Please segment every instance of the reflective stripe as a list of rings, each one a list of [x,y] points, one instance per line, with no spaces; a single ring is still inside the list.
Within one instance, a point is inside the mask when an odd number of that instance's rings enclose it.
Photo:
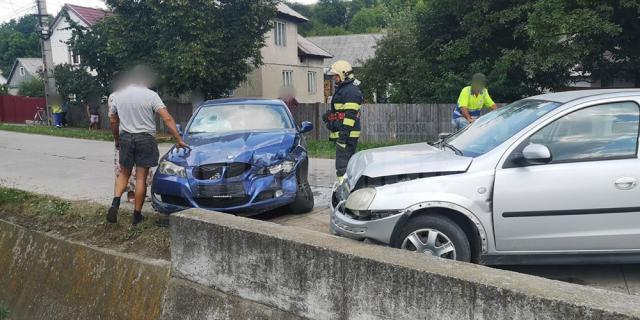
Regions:
[[[346,118],[343,121],[343,123],[344,125],[353,127],[354,126],[356,121],[352,119]]]
[[[329,138],[331,139],[335,139],[339,138],[339,132],[331,132]]]
[[[359,131],[351,131],[349,137],[352,138],[359,138],[361,136],[361,132]]]
[[[361,107],[362,106],[358,103],[354,103],[350,102],[349,103],[345,103],[343,107],[344,110],[352,110],[359,111]]]
[[[358,103],[354,103],[350,102],[348,103],[334,103],[334,108],[339,111],[350,110],[360,111],[361,105]]]

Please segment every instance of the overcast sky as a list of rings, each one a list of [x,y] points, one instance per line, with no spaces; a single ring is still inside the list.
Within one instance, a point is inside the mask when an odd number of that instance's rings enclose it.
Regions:
[[[0,22],[4,22],[9,20],[15,18],[28,14],[36,13],[36,0],[0,0]],[[89,7],[96,7],[105,8],[104,2],[99,0],[46,0],[47,4],[47,10],[49,14],[55,15],[65,3],[69,3]],[[308,4],[317,2],[317,0],[292,0],[295,2]]]

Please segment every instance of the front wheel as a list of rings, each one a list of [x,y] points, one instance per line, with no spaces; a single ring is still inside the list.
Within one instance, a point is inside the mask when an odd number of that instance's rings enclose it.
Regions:
[[[294,202],[289,205],[289,209],[294,213],[298,214],[310,212],[314,206],[314,199],[312,190],[307,180],[302,182],[298,182],[298,189],[295,198]]]
[[[411,219],[403,228],[399,236],[394,240],[394,247],[447,259],[470,262],[471,258],[471,251],[469,241],[464,231],[453,221],[445,216],[437,215],[423,215]]]

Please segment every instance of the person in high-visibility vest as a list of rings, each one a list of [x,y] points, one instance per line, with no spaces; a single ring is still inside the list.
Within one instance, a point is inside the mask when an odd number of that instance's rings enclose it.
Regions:
[[[334,94],[331,99],[331,108],[323,117],[324,122],[330,132],[330,140],[335,142],[336,148],[336,173],[340,182],[344,177],[349,160],[356,152],[358,140],[361,134],[360,111],[361,106],[364,101],[362,93],[358,86],[359,82],[355,78],[351,64],[342,60],[334,63],[327,74],[333,77],[333,79],[337,84]]]
[[[498,108],[490,96],[488,91],[486,88],[486,78],[482,73],[473,74],[471,85],[463,88],[459,96],[456,108],[454,110],[452,119],[452,123],[456,131],[462,130],[477,119],[481,114],[482,109],[489,108],[493,110]]]

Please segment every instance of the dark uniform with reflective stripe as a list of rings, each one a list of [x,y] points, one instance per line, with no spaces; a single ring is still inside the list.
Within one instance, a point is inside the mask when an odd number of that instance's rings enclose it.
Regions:
[[[342,177],[346,172],[348,162],[356,151],[358,139],[361,133],[360,112],[361,105],[364,100],[363,96],[359,88],[354,83],[354,79],[347,79],[338,85],[331,101],[331,111],[333,117],[329,119],[328,127],[330,131],[330,140],[336,142],[336,172],[338,177]]]

